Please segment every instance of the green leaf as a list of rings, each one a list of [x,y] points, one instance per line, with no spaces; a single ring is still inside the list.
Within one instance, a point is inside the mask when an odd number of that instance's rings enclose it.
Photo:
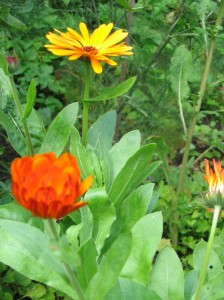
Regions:
[[[113,204],[109,199],[107,194],[105,190],[99,189],[90,189],[85,196],[86,201],[88,201],[88,205],[93,215],[93,232],[92,234],[96,244],[97,251],[100,252],[104,244],[105,239],[110,235],[110,232],[111,226],[116,217],[115,209]]]
[[[18,126],[16,128],[16,123],[11,120],[8,115],[1,110],[0,111],[0,123],[3,127],[7,133],[9,140],[12,146],[15,150],[16,152],[22,156],[26,151],[26,145],[25,138]]]
[[[197,272],[194,271],[196,270],[191,270],[186,276],[185,280],[184,295],[184,299],[187,300],[191,300],[196,290],[198,281],[198,276]]]
[[[78,253],[81,260],[81,265],[77,268],[76,275],[77,273],[77,278],[83,290],[85,290],[93,277],[96,273],[98,269],[97,260],[98,253],[93,239],[91,238],[79,249]]]
[[[124,166],[129,158],[134,155],[137,150],[139,150],[140,146],[141,138],[140,131],[137,130],[129,132],[122,137],[121,140],[112,147],[109,152],[109,158],[110,162],[111,172],[110,185]]]
[[[160,296],[162,300],[184,300],[184,276],[182,266],[180,261],[175,251],[170,247],[165,247],[159,254],[156,260],[151,276],[149,287],[153,290]]]
[[[15,202],[11,202],[13,203],[3,204],[5,205],[0,205],[0,219],[4,219],[26,223],[36,227],[40,229],[43,229],[44,226],[41,218],[35,217],[27,210]]]
[[[87,137],[87,144],[91,145],[94,151],[98,157],[102,157],[102,147],[105,147],[106,150],[109,150],[112,146],[113,138],[115,130],[116,122],[116,112],[114,111],[110,111],[105,114],[98,119],[95,123],[93,123],[88,132]]]
[[[150,203],[153,192],[154,184],[150,183],[149,184],[143,185],[134,190],[121,204],[116,211],[117,217],[113,224],[112,224],[110,236],[106,241],[103,251],[105,252],[111,245],[118,236],[122,233],[126,233],[130,232],[133,227],[146,213]]]
[[[120,96],[126,93],[132,87],[136,80],[136,76],[135,76],[133,77],[132,77],[115,86],[108,88],[102,91],[101,94],[93,98],[86,99],[86,101],[90,102],[101,101],[109,100]],[[85,99],[84,100],[85,102]]]
[[[23,113],[23,117],[22,120],[24,121],[30,114],[34,106],[35,101],[36,97],[36,85],[35,80],[32,79],[32,80],[29,86],[26,98],[26,103],[25,108]]]
[[[77,299],[76,294],[70,286],[66,278],[66,274],[63,265],[55,257],[52,252],[50,241],[47,236],[43,234],[40,230],[27,224],[9,220],[4,220],[0,220],[0,234],[1,238],[0,257],[0,261],[5,264],[8,265],[17,271],[33,280],[38,281],[53,287],[65,293],[74,299]]]
[[[70,136],[71,130],[76,120],[78,111],[78,103],[73,103],[68,105],[61,111],[59,113],[53,121],[50,126],[43,141],[41,148],[38,153],[52,152],[51,151],[53,152],[58,156],[62,153],[67,143]]]
[[[197,245],[193,254],[193,258],[194,270],[198,273],[198,277],[199,276],[203,263],[207,246],[207,244],[206,242],[202,240]],[[219,258],[215,251],[212,250],[210,256],[207,269],[207,279],[213,278],[216,274],[222,272],[223,270],[223,268]]]
[[[7,75],[8,75],[8,64],[4,55],[0,53],[0,68],[2,68],[4,73]]]
[[[94,172],[91,159],[87,152],[86,148],[82,145],[81,140],[79,133],[77,129],[73,127],[71,130],[70,143],[70,153],[76,157],[77,161],[78,164],[81,171],[81,175],[82,179],[84,179],[93,174]]]
[[[124,234],[119,236],[119,237],[114,243],[103,258],[99,267],[99,269],[92,279],[86,290],[86,294],[89,299],[95,299],[99,300],[103,299],[109,290],[114,286],[127,259],[129,255],[131,246],[131,234]]]
[[[193,66],[192,55],[190,51],[184,46],[186,45],[182,45],[175,49],[173,56],[171,60],[170,73],[169,78],[171,82],[174,92],[178,95],[180,95],[180,99],[183,99],[188,97],[190,90],[188,83],[189,80],[192,75],[192,70]]]
[[[155,149],[156,145],[154,144],[150,144],[144,146],[135,153],[127,162],[123,168],[119,173],[115,179],[108,194],[110,198],[118,207],[124,199],[126,197],[131,193],[131,191],[138,187],[147,177],[151,173],[159,166],[161,162],[156,162],[148,164],[151,159]]]
[[[129,4],[128,5],[127,1],[123,0],[117,0],[118,3],[123,7],[129,11],[132,11],[133,10]]]
[[[9,75],[6,75],[6,74],[3,69],[4,68],[0,68],[0,86],[9,97],[13,97],[11,96],[13,95],[12,88]]]
[[[154,291],[135,282],[124,278],[120,278],[119,280],[122,292],[125,300],[151,300],[149,299],[156,300],[161,300],[161,299]]]
[[[80,209],[82,222],[83,226],[81,228],[79,236],[80,242],[80,246],[84,245],[88,240],[92,238],[93,226],[93,217],[91,212],[88,206],[85,206]]]
[[[129,278],[143,285],[148,286],[150,273],[152,269],[152,261],[162,237],[163,223],[162,213],[160,212],[150,214],[146,215],[139,220],[134,226],[131,231],[132,235],[132,247],[131,252],[127,261],[122,271],[122,277]]]
[[[25,24],[18,19],[13,16],[10,14],[9,13],[5,19],[4,17],[4,22],[5,22],[9,25],[19,30],[26,30],[27,28]]]

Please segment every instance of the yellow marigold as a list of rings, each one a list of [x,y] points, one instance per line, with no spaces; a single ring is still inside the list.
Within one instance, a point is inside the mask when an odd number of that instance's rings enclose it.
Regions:
[[[81,182],[80,171],[74,157],[68,153],[64,153],[58,159],[54,153],[50,152],[51,153],[37,154],[32,157],[28,156],[22,158],[18,158],[13,161],[11,165],[12,187],[12,192],[16,200],[25,208],[33,213],[33,215],[45,218],[53,218],[58,219],[87,204],[87,202],[77,202],[77,199],[86,192],[92,183],[93,177],[91,176]]]
[[[90,59],[93,70],[97,73],[102,73],[102,66],[100,62],[101,61],[114,66],[118,64],[115,61],[107,57],[110,56],[114,56],[131,55],[134,53],[129,52],[132,48],[124,43],[120,43],[128,34],[128,32],[124,32],[121,28],[110,35],[109,35],[113,27],[113,22],[107,25],[103,24],[101,25],[90,34],[85,24],[80,22],[79,26],[81,34],[70,28],[68,28],[66,33],[61,32],[57,29],[53,29],[60,35],[50,32],[46,35],[47,39],[53,44],[45,45],[45,46],[49,51],[56,55],[63,56],[69,56],[69,60],[75,60],[82,57],[86,57]]]

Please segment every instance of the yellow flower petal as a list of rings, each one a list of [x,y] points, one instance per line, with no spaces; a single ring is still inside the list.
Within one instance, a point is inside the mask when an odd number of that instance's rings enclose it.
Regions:
[[[102,73],[102,66],[99,60],[96,59],[92,57],[90,57],[91,61],[91,63],[92,67],[96,74],[97,73],[99,74]]]
[[[79,26],[81,32],[84,39],[87,44],[90,44],[89,33],[87,28],[85,24],[84,23],[80,23]]]
[[[77,53],[73,55],[68,58],[70,60],[75,60],[79,58],[84,54],[81,53]]]

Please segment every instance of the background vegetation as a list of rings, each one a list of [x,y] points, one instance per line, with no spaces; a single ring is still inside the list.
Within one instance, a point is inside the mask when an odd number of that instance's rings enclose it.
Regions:
[[[128,42],[134,47],[134,57],[122,58],[123,63],[115,68],[104,66],[104,75],[94,75],[96,83],[91,92],[92,97],[111,84],[115,85],[122,79],[137,75],[136,83],[129,93],[115,101],[91,105],[90,116],[92,123],[103,113],[112,109],[117,109],[118,119],[115,141],[129,130],[140,129],[144,142],[153,141],[157,142],[157,157],[165,162],[149,180],[158,184],[154,196],[160,198],[155,210],[162,210],[165,223],[164,244],[170,243],[169,219],[172,213],[172,193],[176,189],[186,137],[186,130],[193,115],[205,62],[208,52],[211,37],[216,34],[214,24],[216,20],[219,1],[203,0],[194,1],[168,0],[155,1],[151,0],[114,1],[92,0],[94,1],[70,0],[57,1],[44,0],[8,1],[0,0],[0,51],[6,56],[16,57],[16,62],[13,66],[16,83],[25,100],[27,87],[34,77],[37,85],[37,98],[35,107],[43,118],[46,128],[64,105],[81,100],[80,89],[83,85],[82,76],[84,72],[83,64],[78,61],[70,63],[66,58],[55,57],[42,46],[47,42],[45,34],[55,28],[64,31],[68,26],[77,30],[79,22],[84,21],[91,30],[103,23],[113,22],[117,28],[126,28],[129,33]],[[207,188],[201,174],[204,158],[223,159],[224,147],[223,141],[224,83],[223,70],[224,66],[223,51],[224,33],[222,28],[217,37],[216,48],[209,75],[207,88],[191,145],[187,176],[177,209],[180,216],[180,235],[177,250],[187,270],[192,264],[192,250],[201,238],[206,238],[209,230],[212,216],[202,207],[200,193],[206,191]],[[34,283],[2,265],[0,269],[2,283],[0,290],[0,299],[20,299],[23,295],[27,299],[60,299],[60,295],[55,295],[54,291]],[[12,201],[9,190],[9,164],[16,155],[7,141],[5,130],[0,126],[0,183],[2,190],[0,197],[1,204]],[[14,111],[2,89],[0,95],[0,106],[13,120]],[[220,230],[217,240],[219,245],[223,234]]]

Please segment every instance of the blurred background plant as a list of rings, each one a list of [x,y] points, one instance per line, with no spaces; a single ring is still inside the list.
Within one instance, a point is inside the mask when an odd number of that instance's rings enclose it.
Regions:
[[[82,76],[85,70],[82,63],[77,60],[74,64],[53,55],[46,51],[43,46],[46,42],[45,34],[55,28],[64,31],[66,27],[77,28],[80,21],[85,21],[89,28],[93,29],[101,23],[113,22],[116,27],[126,28],[129,32],[129,42],[134,48],[134,57],[129,58],[127,65],[125,57],[121,59],[125,62],[114,68],[105,66],[104,76],[97,75],[94,79],[96,83],[91,92],[92,97],[111,84],[115,86],[122,79],[137,75],[137,82],[128,94],[114,101],[92,104],[90,110],[90,121],[95,121],[102,113],[111,109],[116,109],[119,116],[115,137],[116,141],[126,132],[135,129],[140,129],[144,142],[155,141],[157,145],[157,156],[165,162],[149,180],[157,183],[157,192],[160,198],[155,210],[162,210],[164,219],[164,237],[169,243],[170,237],[169,220],[173,212],[172,201],[178,182],[187,129],[194,112],[203,70],[208,53],[211,38],[214,34],[219,1],[205,0],[194,1],[168,0],[155,1],[151,0],[140,0],[136,1],[114,0],[107,1],[101,0],[86,1],[82,0],[47,0],[43,1],[31,0],[9,1],[1,0],[0,5],[0,52],[7,57],[13,71],[15,82],[25,102],[27,88],[34,77],[37,87],[37,97],[35,107],[42,117],[46,128],[64,105],[81,100],[80,89],[83,85]],[[209,74],[207,88],[193,136],[187,168],[187,175],[177,208],[180,217],[179,224],[180,237],[176,248],[187,271],[192,265],[192,250],[201,238],[207,237],[212,217],[201,205],[200,192],[206,191],[207,187],[201,174],[203,158],[223,158],[224,148],[223,114],[224,110],[223,42],[224,34],[222,28],[216,38],[216,48]],[[1,204],[11,201],[8,176],[9,172],[9,163],[17,155],[8,143],[5,131],[1,126],[0,131],[0,177],[1,191],[0,196]],[[0,89],[0,106],[13,121],[14,108],[8,96]],[[216,248],[220,252],[220,240],[224,233],[219,231]],[[224,225],[222,218],[220,227]],[[1,299],[11,299],[6,297]]]

